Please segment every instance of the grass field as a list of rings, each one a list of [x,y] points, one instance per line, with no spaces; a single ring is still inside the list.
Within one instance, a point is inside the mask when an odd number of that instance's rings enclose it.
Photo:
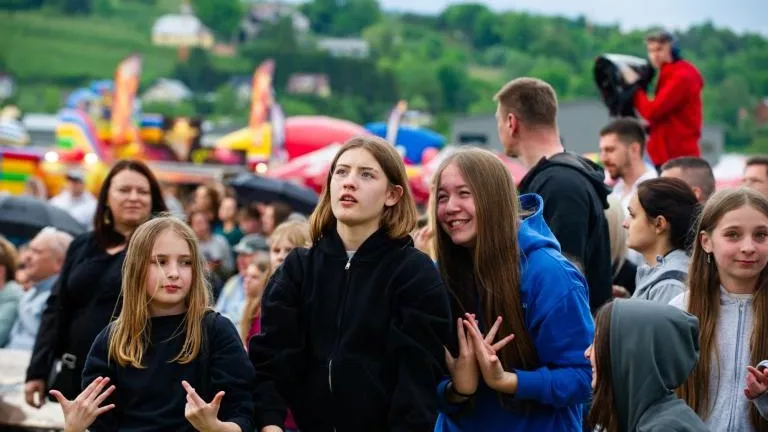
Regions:
[[[151,28],[154,20],[163,14],[177,10],[180,2],[175,0],[159,0],[157,5],[151,7],[141,4],[125,2],[115,4],[110,12],[83,17],[64,16],[49,10],[30,11],[15,13],[0,12],[0,21],[3,35],[0,39],[0,56],[9,72],[21,83],[33,83],[37,85],[45,85],[49,82],[77,80],[81,78],[94,79],[112,78],[117,63],[129,54],[140,53],[143,59],[142,83],[147,83],[171,73],[177,59],[177,52],[175,48],[156,47],[151,44]],[[239,58],[212,58],[213,63],[225,70],[237,70],[246,68],[248,63]]]

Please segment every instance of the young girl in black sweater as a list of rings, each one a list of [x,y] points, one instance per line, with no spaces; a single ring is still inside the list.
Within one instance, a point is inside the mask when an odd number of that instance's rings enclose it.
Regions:
[[[122,287],[123,305],[118,319],[105,328],[96,339],[86,360],[83,378],[84,391],[72,402],[55,390],[50,393],[59,400],[64,412],[67,431],[149,431],[186,430],[251,432],[254,407],[251,394],[254,373],[235,328],[228,320],[209,310],[210,299],[203,272],[204,263],[193,233],[181,220],[170,217],[161,217],[145,223],[136,230],[129,243],[124,266]],[[108,382],[113,384],[103,392]]]

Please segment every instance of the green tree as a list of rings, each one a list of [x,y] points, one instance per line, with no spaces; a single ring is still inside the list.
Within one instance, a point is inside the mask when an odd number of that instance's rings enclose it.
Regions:
[[[212,108],[214,114],[222,116],[233,116],[243,112],[246,104],[237,99],[238,98],[234,88],[230,85],[224,84],[217,89],[215,94]]]
[[[260,39],[269,41],[275,45],[286,51],[296,51],[298,48],[297,40],[292,18],[285,16],[279,19],[275,24],[266,24],[260,29],[259,36]]]
[[[230,39],[233,36],[241,21],[243,12],[242,7],[242,3],[238,0],[194,0],[193,6],[196,14],[204,24],[210,28],[217,34],[226,39]]]
[[[185,62],[177,63],[175,67],[172,75],[183,82],[195,92],[210,91],[214,90],[221,82],[224,78],[212,64],[206,51],[200,48],[196,48],[191,50],[189,57]]]
[[[45,0],[0,0],[0,10],[7,10],[11,11],[36,9],[40,8],[43,4]]]
[[[367,27],[377,22],[381,14],[378,0],[315,0],[305,3],[302,7],[302,11],[311,21],[313,30],[318,33],[339,36],[357,36]]]
[[[403,44],[402,29],[402,25],[398,20],[387,17],[374,24],[366,28],[363,32],[362,36],[369,44],[372,55],[379,58],[397,58]]]
[[[530,72],[530,76],[541,79],[549,83],[555,90],[560,98],[565,98],[569,93],[571,77],[573,75],[573,71],[569,64],[562,60],[555,58],[539,57]]]

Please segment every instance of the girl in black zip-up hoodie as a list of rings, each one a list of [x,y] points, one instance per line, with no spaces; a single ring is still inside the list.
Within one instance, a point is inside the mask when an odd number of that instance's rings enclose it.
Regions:
[[[256,424],[260,431],[279,431],[287,408],[291,408],[301,432],[431,431],[436,417],[436,387],[444,371],[443,347],[451,330],[451,317],[446,289],[432,261],[413,247],[409,234],[416,225],[417,215],[402,159],[390,143],[374,137],[357,137],[346,142],[333,160],[322,198],[310,220],[313,247],[294,250],[269,282],[262,301],[261,333],[250,340],[249,353],[257,374],[255,382]]]

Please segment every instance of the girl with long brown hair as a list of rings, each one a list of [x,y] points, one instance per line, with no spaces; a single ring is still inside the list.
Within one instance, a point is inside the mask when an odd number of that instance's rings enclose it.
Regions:
[[[680,391],[681,396],[707,424],[711,430],[720,432],[741,431],[768,432],[768,393],[749,401],[745,396],[743,387],[747,380],[748,366],[756,364],[768,357],[768,272],[768,200],[757,192],[742,188],[719,191],[707,201],[696,228],[697,238],[691,259],[688,291],[675,298],[669,303],[687,311],[699,318],[701,330],[700,338],[701,354],[700,361]]]
[[[698,319],[671,306],[646,301],[626,300],[615,300],[600,308],[595,319],[595,340],[585,353],[592,365],[592,386],[594,393],[589,420],[590,429],[599,432],[669,431],[684,432],[705,432],[709,430],[694,411],[674,394],[674,389],[684,383],[699,358],[699,342]]]
[[[205,430],[252,432],[253,402],[249,391],[253,384],[253,371],[236,330],[229,320],[210,310],[210,291],[205,279],[203,258],[191,229],[182,221],[174,217],[160,217],[142,224],[133,234],[128,245],[123,270],[122,292],[123,302],[119,317],[98,335],[85,362],[82,380],[85,389],[75,400],[69,401],[58,391],[51,392],[62,404],[68,431],[107,431],[144,429],[184,431]],[[103,392],[107,380],[112,385]],[[109,405],[99,408],[101,402]]]
[[[296,248],[288,255],[269,281],[262,300],[261,332],[250,339],[248,352],[258,374],[254,391],[257,414],[257,426],[261,432],[281,430],[285,423],[286,409],[290,408],[299,429],[305,432],[322,431],[426,431],[432,429],[437,416],[435,388],[443,374],[443,345],[447,342],[451,327],[448,296],[443,282],[430,258],[414,248],[410,235],[417,222],[416,206],[410,192],[403,160],[393,145],[377,137],[366,136],[349,139],[340,149],[332,162],[321,198],[310,219],[311,248]]]
[[[436,252],[439,268],[452,296],[452,307],[458,345],[445,354],[451,377],[439,385],[439,393],[444,395],[442,423],[457,423],[461,430],[504,431],[582,431],[582,406],[590,397],[590,366],[582,354],[594,337],[585,278],[561,253],[557,242],[542,217],[543,201],[538,195],[530,194],[518,197],[512,177],[505,165],[492,153],[478,149],[464,149],[450,156],[441,164],[434,178],[434,198],[431,210],[436,221]],[[507,335],[497,343],[495,334]]]
[[[248,265],[243,278],[243,288],[246,296],[245,305],[243,309],[243,315],[240,321],[240,334],[246,347],[251,336],[259,333],[260,328],[261,298],[268,278],[271,272],[269,261],[266,255],[256,257],[255,261]]]

